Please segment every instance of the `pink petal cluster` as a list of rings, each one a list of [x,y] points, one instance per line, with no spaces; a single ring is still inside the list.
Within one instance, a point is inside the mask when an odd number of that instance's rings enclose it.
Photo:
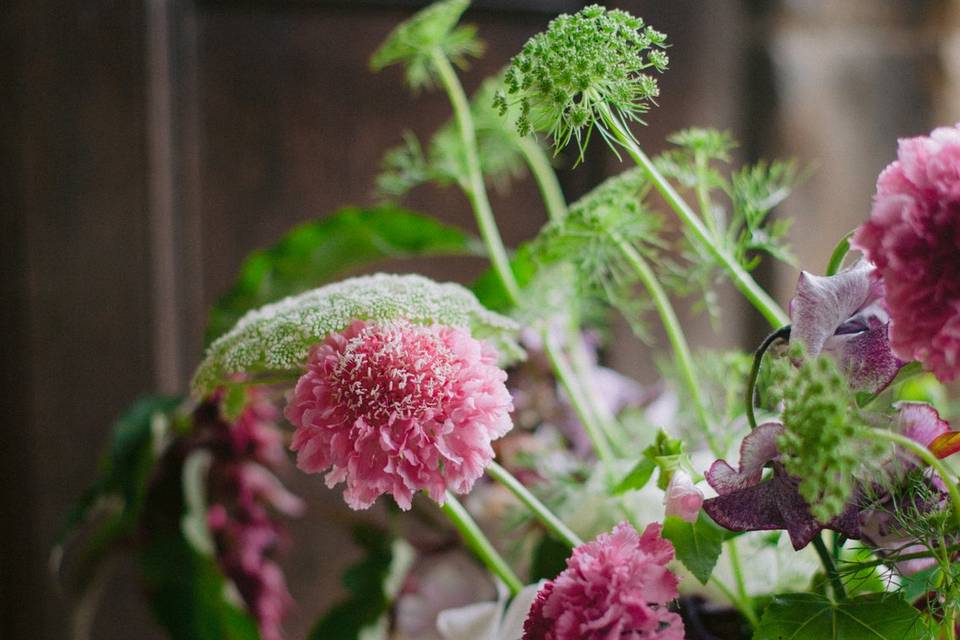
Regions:
[[[674,472],[666,490],[664,499],[665,509],[665,516],[676,516],[690,523],[696,522],[705,498],[701,490],[697,488],[689,474],[681,470]]]
[[[523,640],[683,640],[684,628],[680,616],[668,610],[666,605],[678,596],[678,578],[665,567],[674,557],[673,545],[661,537],[661,525],[649,524],[642,535],[625,522],[611,532],[575,549],[564,571],[555,579],[546,583],[538,593],[525,622]]]
[[[286,541],[286,530],[278,515],[299,516],[305,507],[300,499],[286,490],[271,470],[286,462],[282,434],[276,424],[280,413],[260,389],[248,388],[246,408],[234,422],[228,422],[221,415],[219,398],[201,405],[196,412],[198,445],[209,448],[214,458],[209,472],[207,524],[215,544],[217,561],[225,576],[233,582],[258,625],[263,640],[280,640],[283,636],[281,623],[293,604],[276,557]]]
[[[943,381],[952,381],[960,372],[960,126],[935,129],[930,136],[900,140],[897,159],[879,175],[873,208],[869,220],[859,228],[853,239],[853,246],[863,251],[879,270],[886,288],[886,300],[892,320],[891,327],[892,348],[900,358],[920,360]]]
[[[357,321],[342,332],[330,335],[310,351],[306,373],[300,378],[284,414],[297,427],[292,447],[298,454],[298,466],[307,473],[327,471],[326,482],[331,487],[345,481],[344,500],[354,509],[367,509],[381,494],[390,493],[402,509],[409,510],[414,493],[422,489],[441,504],[448,489],[460,494],[468,492],[495,455],[490,442],[504,435],[511,427],[512,400],[505,386],[506,373],[496,366],[496,351],[461,328],[436,325],[422,326],[403,321],[372,323]]]

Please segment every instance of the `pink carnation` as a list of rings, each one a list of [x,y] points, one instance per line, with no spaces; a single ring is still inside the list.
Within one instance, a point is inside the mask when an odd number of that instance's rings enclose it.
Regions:
[[[648,525],[642,536],[626,523],[621,523],[611,532],[575,549],[564,571],[555,579],[546,583],[538,593],[525,622],[523,640],[606,640],[612,638],[620,640],[683,640],[684,626],[678,614],[668,611],[666,604],[678,596],[678,578],[665,567],[675,557],[672,543],[661,538],[661,526],[657,524]]]
[[[920,360],[943,381],[954,380],[960,372],[960,127],[935,129],[930,136],[900,140],[897,159],[881,173],[870,219],[859,228],[853,239],[853,245],[863,251],[878,268],[886,287],[886,300],[892,320],[891,335],[892,346],[899,358]]]
[[[330,470],[325,479],[329,487],[345,481],[344,499],[353,509],[366,509],[383,493],[391,493],[402,510],[410,509],[413,493],[425,489],[433,499],[443,504],[445,491],[468,492],[494,456],[491,441],[504,435],[511,427],[512,400],[505,386],[506,373],[497,367],[495,349],[471,337],[465,329],[443,326],[418,326],[405,321],[374,323],[357,321],[341,333],[332,334],[310,351],[306,372],[300,379],[284,414],[297,427],[292,447],[298,454],[298,467],[309,473]]]

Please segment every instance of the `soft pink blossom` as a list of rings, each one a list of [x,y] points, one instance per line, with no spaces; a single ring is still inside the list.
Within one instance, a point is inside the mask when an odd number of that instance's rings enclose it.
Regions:
[[[678,578],[665,567],[674,557],[673,545],[661,537],[661,526],[657,524],[648,525],[641,537],[629,524],[621,523],[610,533],[601,535],[594,541],[577,547],[567,562],[567,568],[555,579],[546,583],[538,593],[525,622],[523,640],[683,640],[684,628],[680,617],[665,606],[678,596]]]
[[[471,337],[465,329],[438,325],[422,326],[403,321],[375,323],[357,321],[341,333],[332,334],[310,351],[306,372],[300,379],[284,414],[297,427],[292,447],[298,454],[298,467],[312,474],[330,469],[325,478],[329,487],[345,481],[344,499],[352,509],[368,509],[380,494],[390,493],[402,509],[410,509],[413,494],[421,489],[442,504],[446,490],[467,494],[494,456],[491,441],[504,435],[511,427],[512,400],[505,386],[506,373],[497,367],[494,348]]]
[[[891,317],[891,340],[894,351],[903,359],[921,361],[943,381],[952,381],[960,372],[960,126],[935,129],[930,136],[899,140],[898,159],[879,175],[873,208],[869,220],[859,228],[853,239],[853,246],[863,251],[878,269],[886,288],[886,301]]]
[[[691,477],[686,472],[678,470],[674,472],[666,490],[664,500],[666,516],[677,516],[686,521],[692,523],[696,521],[704,500],[704,495],[694,484]]]

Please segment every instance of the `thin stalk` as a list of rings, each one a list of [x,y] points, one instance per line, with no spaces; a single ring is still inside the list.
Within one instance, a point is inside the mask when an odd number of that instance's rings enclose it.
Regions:
[[[717,221],[714,216],[708,193],[708,189],[706,184],[707,164],[707,160],[704,153],[698,150],[695,154],[696,184],[696,193],[701,215],[713,237],[718,239],[719,235],[717,225]]]
[[[873,435],[899,445],[918,456],[937,472],[946,487],[951,499],[953,508],[953,516],[960,527],[960,491],[946,466],[926,447],[903,435],[882,429],[874,428],[870,430]]]
[[[753,628],[759,627],[760,621],[752,607],[746,603],[742,601],[732,589],[720,580],[712,575],[709,581],[714,584],[735,608],[746,618]]]
[[[752,600],[747,591],[738,549],[735,538],[732,538],[725,543],[728,552],[737,591],[740,599],[744,602],[748,609],[752,610]],[[756,627],[758,622],[751,620]],[[755,620],[756,615],[755,612],[753,615]]]
[[[833,587],[835,596],[838,600],[842,600],[846,598],[846,592],[833,558],[827,549],[820,533],[813,540],[814,547],[823,565],[829,579]]]
[[[614,457],[610,444],[589,408],[586,400],[583,396],[574,373],[562,350],[557,347],[549,334],[546,330],[541,333],[544,346],[544,351],[558,380],[566,393],[573,409],[588,435],[597,456],[605,470],[608,482],[612,483],[615,479],[612,464]]]
[[[588,355],[583,343],[583,338],[577,329],[571,328],[568,333],[568,342],[572,369],[581,387],[589,409],[595,417],[600,427],[616,451],[617,455],[624,456],[629,449],[629,444],[621,427],[616,418],[597,395],[595,385],[591,384],[589,378],[592,373]]]
[[[698,216],[656,168],[651,160],[639,147],[624,123],[605,104],[600,107],[603,120],[615,138],[638,165],[644,169],[654,186],[668,204],[677,214],[693,235],[727,271],[735,285],[741,292],[760,312],[773,327],[780,327],[790,322],[788,316],[770,296],[762,289],[750,275],[723,247],[719,246]]]
[[[443,511],[458,530],[467,545],[494,575],[500,578],[508,588],[513,597],[523,588],[523,584],[489,540],[463,506],[452,493],[448,491],[445,497],[445,503],[442,507]]]
[[[791,331],[791,324],[781,328],[767,336],[755,352],[751,370],[747,382],[744,399],[747,419],[751,430],[756,429],[757,425],[754,404],[754,393],[764,354],[776,340],[780,339],[789,340]]]
[[[519,143],[519,147],[534,178],[541,193],[550,221],[555,223],[561,221],[566,216],[567,204],[555,172],[549,158],[535,138],[528,136],[522,136]]]
[[[709,417],[700,392],[700,388],[695,374],[692,356],[680,323],[665,291],[651,268],[636,249],[617,234],[613,234],[612,239],[640,279],[653,301],[672,347],[683,379],[688,389],[698,419],[708,444],[713,452],[719,456],[723,452],[711,431]]]
[[[504,468],[496,462],[492,462],[485,471],[489,476],[506,488],[525,505],[541,524],[557,538],[572,548],[583,544],[582,540],[518,480]]]
[[[435,49],[432,53],[432,60],[441,82],[448,96],[452,106],[465,152],[468,174],[468,184],[464,185],[464,191],[471,205],[492,266],[499,277],[512,303],[516,304],[519,299],[519,288],[510,266],[509,260],[490,205],[482,175],[477,148],[475,128],[467,97],[451,64],[441,49]]]

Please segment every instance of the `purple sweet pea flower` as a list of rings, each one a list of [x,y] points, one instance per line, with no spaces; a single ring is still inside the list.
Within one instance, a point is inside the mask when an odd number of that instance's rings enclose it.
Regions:
[[[874,267],[863,260],[850,269],[829,277],[800,272],[795,296],[790,305],[792,325],[791,338],[802,342],[812,357],[824,352],[834,356],[854,390],[875,393],[889,385],[904,363],[895,356],[890,346],[889,327],[890,320],[885,306],[882,283],[874,276]]]
[[[810,512],[809,506],[798,491],[799,480],[790,476],[779,461],[778,438],[783,432],[783,425],[771,422],[763,424],[746,436],[742,442],[739,470],[735,470],[724,460],[717,460],[706,473],[707,481],[719,495],[704,502],[703,508],[714,521],[732,531],[787,530],[795,550],[803,549],[824,528],[835,530],[852,539],[860,539],[860,530],[857,507],[851,504],[840,516],[823,525]],[[762,480],[763,469],[768,463],[772,463],[773,473],[767,480]]]

